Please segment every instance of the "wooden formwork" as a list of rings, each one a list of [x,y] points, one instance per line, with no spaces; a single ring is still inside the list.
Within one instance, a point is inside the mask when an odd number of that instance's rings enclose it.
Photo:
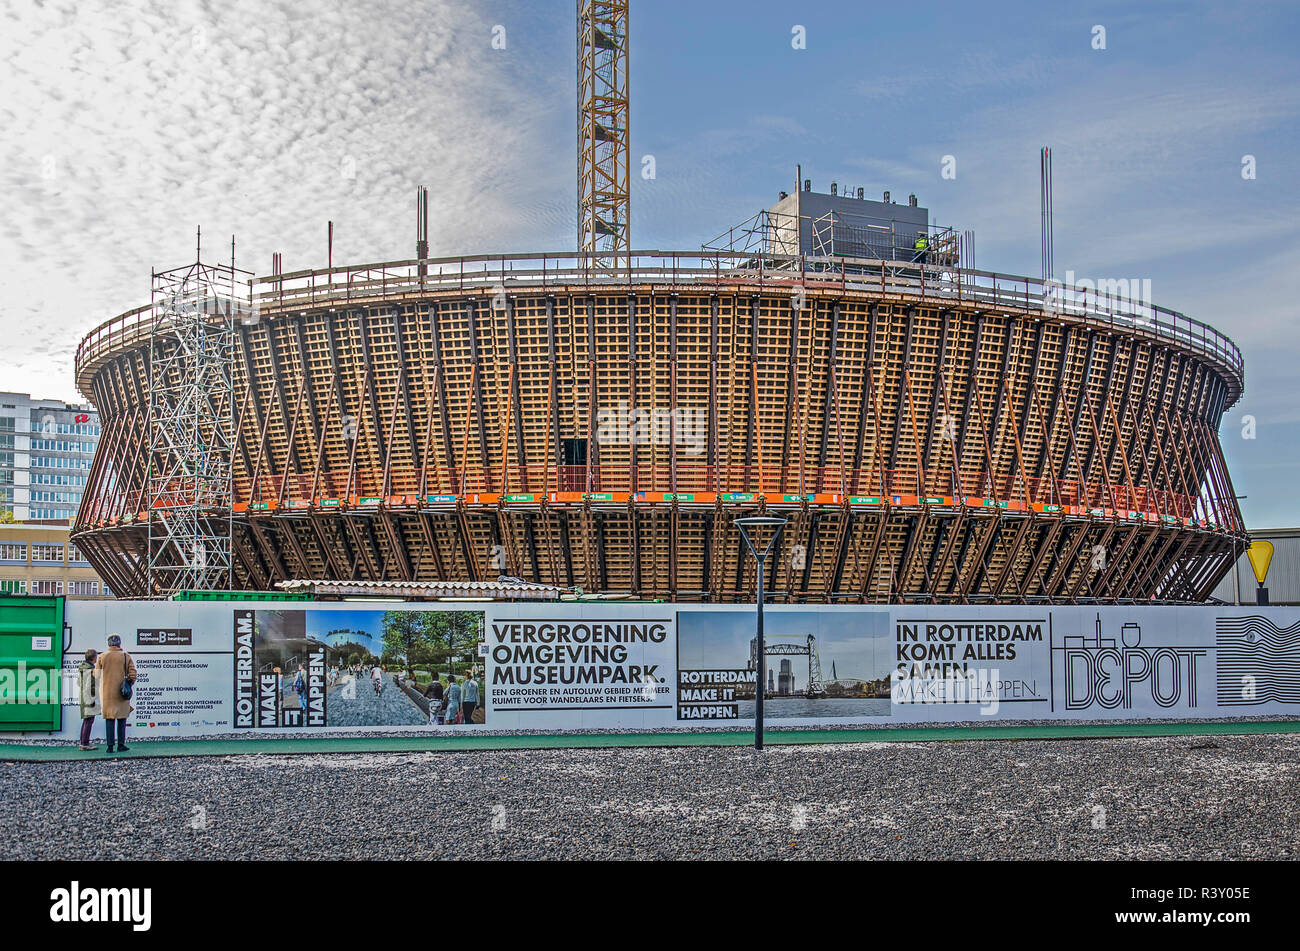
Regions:
[[[731,520],[761,510],[788,516],[770,596],[793,601],[1036,601],[1196,600],[1208,593],[1239,549],[1244,532],[1217,436],[1218,421],[1235,393],[1219,369],[1193,349],[1156,335],[1122,333],[1030,312],[932,300],[902,300],[864,290],[768,286],[626,285],[448,289],[364,301],[263,307],[257,323],[240,327],[236,370],[236,585],[262,588],[290,578],[445,579],[511,576],[594,591],[685,600],[752,597],[753,573]],[[142,594],[147,352],[125,344],[98,362],[90,388],[105,429],[75,531],[78,546],[119,594]]]

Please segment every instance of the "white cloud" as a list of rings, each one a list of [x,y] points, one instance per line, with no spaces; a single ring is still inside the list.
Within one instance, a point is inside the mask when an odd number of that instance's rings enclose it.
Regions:
[[[553,43],[563,24],[554,18],[540,32],[524,14],[509,22],[507,50],[491,49],[491,23],[479,7],[442,0],[306,6],[295,3],[172,4],[158,0],[60,0],[0,13],[0,63],[9,93],[0,104],[0,185],[9,207],[0,223],[0,322],[10,337],[0,369],[7,388],[73,398],[71,354],[83,333],[113,314],[148,301],[151,269],[182,265],[194,255],[194,226],[203,226],[205,257],[227,259],[231,234],[237,237],[237,265],[266,274],[272,250],[284,251],[286,269],[324,266],[327,219],[336,221],[335,261],[387,261],[414,255],[414,186],[431,188],[431,248],[435,255],[572,244],[572,158],[555,161],[554,144],[571,141],[572,93]],[[528,47],[530,38],[548,40],[546,51]]]

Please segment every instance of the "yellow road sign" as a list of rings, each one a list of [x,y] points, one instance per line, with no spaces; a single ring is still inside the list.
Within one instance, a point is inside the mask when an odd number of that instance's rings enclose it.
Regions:
[[[1274,551],[1273,543],[1262,540],[1258,540],[1251,543],[1247,553],[1255,578],[1260,585],[1264,584]]]

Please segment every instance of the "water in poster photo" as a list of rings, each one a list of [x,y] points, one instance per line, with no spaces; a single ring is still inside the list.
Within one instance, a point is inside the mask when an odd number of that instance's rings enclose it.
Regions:
[[[890,671],[893,665],[888,612],[869,610],[815,611],[768,609],[765,613],[765,715],[771,719],[882,716],[890,715]],[[752,718],[755,710],[755,674],[757,657],[754,614],[746,612],[712,611],[684,611],[678,613],[678,720]]]

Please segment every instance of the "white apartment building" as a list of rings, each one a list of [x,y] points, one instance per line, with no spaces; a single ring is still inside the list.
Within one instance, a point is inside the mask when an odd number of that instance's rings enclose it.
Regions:
[[[71,404],[60,400],[34,399],[28,394],[0,392],[0,511],[9,511],[17,521],[67,521],[74,517],[87,482],[100,431],[98,414],[90,404]]]

